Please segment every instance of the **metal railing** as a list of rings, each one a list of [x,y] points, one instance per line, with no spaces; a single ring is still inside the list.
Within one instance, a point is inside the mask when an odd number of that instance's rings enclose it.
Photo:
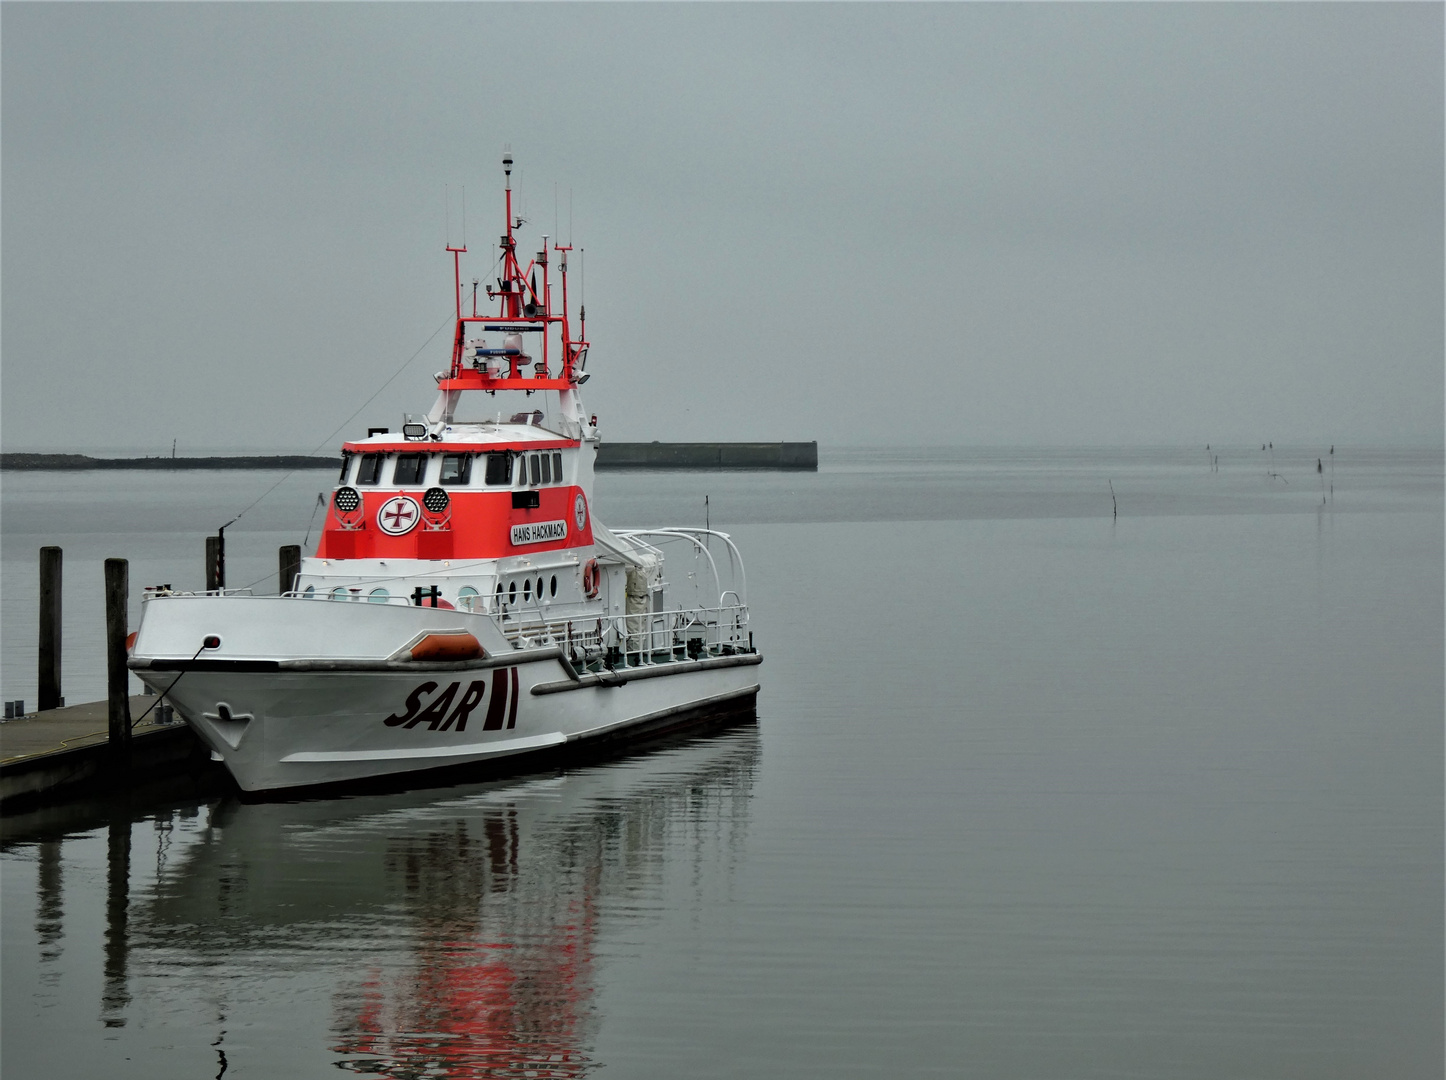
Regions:
[[[566,649],[574,663],[632,667],[751,651],[746,604],[732,603],[711,607],[694,607],[578,619],[518,620],[495,618],[505,637],[517,648],[557,645]]]

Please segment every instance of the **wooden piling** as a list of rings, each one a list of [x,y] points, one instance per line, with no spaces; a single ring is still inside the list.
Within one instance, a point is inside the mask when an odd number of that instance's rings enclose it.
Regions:
[[[128,562],[124,559],[109,558],[104,564],[106,616],[106,651],[108,675],[108,724],[110,748],[113,756],[122,760],[129,758],[131,735],[131,720],[129,707],[127,653]]]
[[[279,567],[278,594],[294,591],[296,584],[300,569],[301,551],[300,545],[287,545],[279,547]]]
[[[61,679],[62,663],[62,549],[55,545],[40,548],[39,560],[38,709],[43,711],[59,708],[63,700]]]
[[[205,590],[209,592],[219,588],[220,558],[220,536],[208,536],[205,540]]]

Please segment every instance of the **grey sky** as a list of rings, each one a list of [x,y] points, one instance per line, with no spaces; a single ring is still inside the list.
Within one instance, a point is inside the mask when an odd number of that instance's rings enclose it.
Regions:
[[[553,226],[555,188],[562,231],[585,249],[591,359],[587,401],[609,439],[815,438],[826,444],[916,443],[1357,442],[1443,437],[1443,5],[1135,5],[5,5],[0,10],[3,202],[3,441],[5,449],[136,448],[311,450],[441,325],[450,305],[450,264],[443,251],[443,185],[451,185],[455,235],[466,184],[471,275],[487,277],[500,227],[501,148],[513,146],[529,253]],[[446,332],[342,434],[428,407],[448,346]]]

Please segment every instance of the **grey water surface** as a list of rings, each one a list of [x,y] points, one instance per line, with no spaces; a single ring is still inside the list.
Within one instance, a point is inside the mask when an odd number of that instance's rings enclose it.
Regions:
[[[116,810],[108,821],[55,826],[9,822],[0,852],[3,929],[0,1067],[6,1077],[578,1077],[896,1076],[1059,1077],[1441,1077],[1443,1061],[1443,459],[1442,450],[1336,449],[1260,450],[1176,450],[825,450],[819,473],[602,474],[595,512],[614,527],[703,523],[731,532],[745,553],[762,685],[756,723],[570,771],[397,794],[246,805],[232,799]],[[282,477],[236,474],[5,474],[3,481],[3,696],[34,697],[35,549],[56,542],[66,550],[65,691],[70,702],[100,697],[100,559],[130,557],[133,584],[200,585],[204,536]],[[230,530],[230,584],[273,589],[277,545],[299,541],[326,473],[292,475]]]

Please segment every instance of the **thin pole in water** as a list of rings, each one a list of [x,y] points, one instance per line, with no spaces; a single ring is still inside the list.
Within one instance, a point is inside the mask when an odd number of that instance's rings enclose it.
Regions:
[[[61,687],[62,653],[62,630],[61,621],[63,552],[59,546],[45,546],[40,549],[38,672],[38,710],[42,711],[57,708],[63,703]]]
[[[1112,480],[1110,480],[1109,484],[1112,500],[1112,518],[1117,520],[1117,500],[1113,489]]]
[[[108,734],[110,751],[114,759],[123,765],[129,758],[131,731],[129,707],[127,653],[128,560],[108,557],[104,563],[108,705]]]

